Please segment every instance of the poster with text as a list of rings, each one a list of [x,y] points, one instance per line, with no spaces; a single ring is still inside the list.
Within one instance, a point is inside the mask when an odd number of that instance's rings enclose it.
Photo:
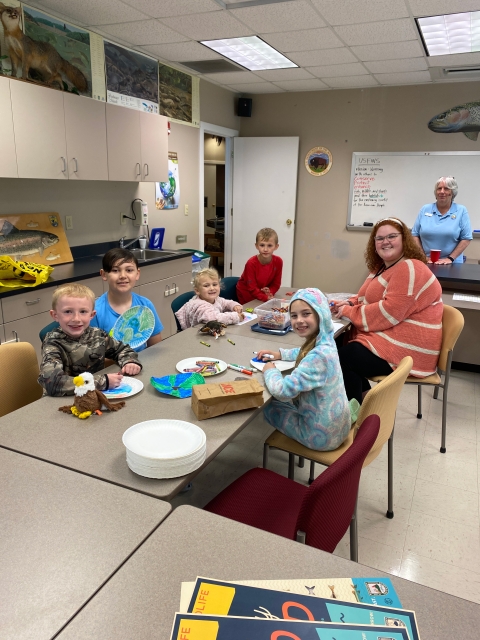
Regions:
[[[178,161],[178,157],[176,152],[168,152],[168,182],[156,182],[156,209],[177,209],[179,205],[180,195]]]
[[[107,92],[107,102],[118,105],[146,112],[158,114],[158,64],[157,60],[127,48],[105,40],[104,42],[106,86]]]
[[[159,62],[159,90],[160,114],[169,118],[170,120],[192,125],[199,126],[199,79],[195,77],[163,64]]]

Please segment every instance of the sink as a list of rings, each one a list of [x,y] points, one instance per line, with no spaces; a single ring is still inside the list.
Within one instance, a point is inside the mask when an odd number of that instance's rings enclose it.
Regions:
[[[144,249],[135,248],[133,249],[129,249],[139,262],[146,262],[160,258],[181,255],[181,252],[164,250],[160,250]]]

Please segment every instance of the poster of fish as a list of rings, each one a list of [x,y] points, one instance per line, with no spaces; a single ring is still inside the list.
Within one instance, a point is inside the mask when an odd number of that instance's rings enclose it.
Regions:
[[[171,120],[189,124],[199,127],[199,78],[195,77],[163,64],[159,62],[159,90],[160,114],[166,116]]]
[[[124,47],[105,40],[104,43],[107,102],[145,112],[158,114],[159,110],[158,101],[158,61],[150,57]]]
[[[177,209],[179,205],[180,199],[179,173],[178,162],[178,156],[176,152],[168,152],[168,182],[157,182],[155,187],[156,191],[155,200],[156,209]]]
[[[476,142],[478,138],[478,134],[480,130],[480,101],[475,101],[462,104],[451,108],[446,111],[435,116],[428,122],[428,128],[435,133],[462,133],[470,140]]]
[[[0,39],[3,75],[19,78],[60,90],[92,97],[92,76],[90,46],[90,32],[24,5],[16,4],[10,1],[7,6],[0,1],[0,13],[2,32]]]
[[[73,260],[69,244],[59,214],[54,212],[43,213],[0,215],[0,255],[7,255],[16,260],[23,260],[51,266],[74,261]]]

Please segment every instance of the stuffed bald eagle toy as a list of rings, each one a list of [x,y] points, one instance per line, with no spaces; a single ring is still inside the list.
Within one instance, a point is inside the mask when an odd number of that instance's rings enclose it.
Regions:
[[[85,419],[94,413],[101,415],[102,408],[112,411],[116,411],[125,406],[125,402],[123,401],[114,404],[110,403],[104,394],[95,388],[95,383],[92,373],[85,372],[80,375],[73,378],[73,382],[75,386],[74,394],[75,394],[74,404],[70,406],[59,407],[59,411],[72,414],[81,419]]]

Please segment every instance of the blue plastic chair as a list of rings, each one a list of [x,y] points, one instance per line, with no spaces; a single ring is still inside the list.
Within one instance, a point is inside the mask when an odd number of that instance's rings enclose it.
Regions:
[[[181,294],[177,297],[171,302],[171,309],[174,314],[195,295],[195,291],[192,291]],[[174,315],[177,327],[177,333],[182,331],[181,326],[176,316]]]
[[[42,329],[39,333],[39,336],[42,343],[47,333],[48,333],[52,331],[60,326],[58,322],[54,321],[53,321]]]
[[[229,276],[231,277],[226,277],[222,279],[221,283],[220,296],[226,299],[231,300],[237,300],[236,287],[239,277]]]

